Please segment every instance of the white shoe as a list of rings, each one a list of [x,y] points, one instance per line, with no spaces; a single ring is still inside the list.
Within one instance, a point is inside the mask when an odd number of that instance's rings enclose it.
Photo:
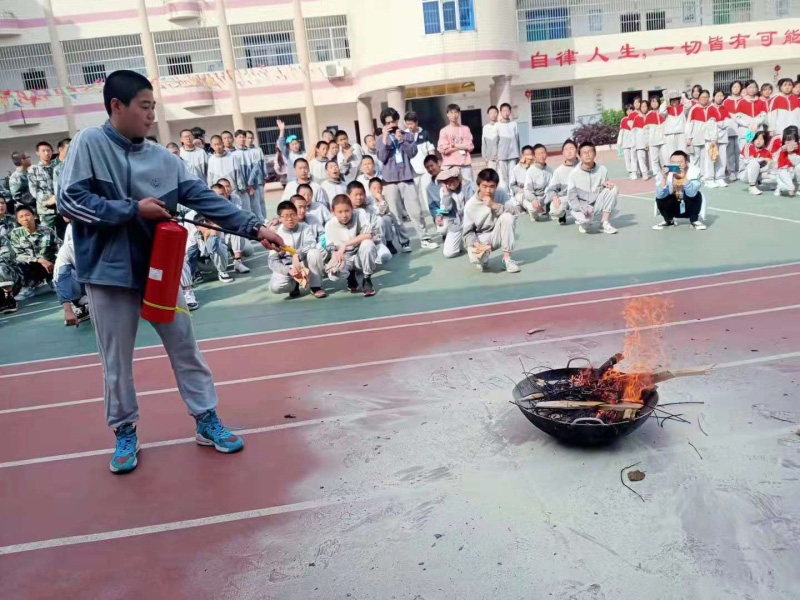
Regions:
[[[716,182],[712,180],[708,180],[703,182],[704,187],[709,188],[714,188],[718,187],[717,183]]]
[[[762,195],[762,192],[758,187],[754,186],[748,186],[748,193],[752,195]]]
[[[428,240],[423,240],[419,243],[421,244],[421,248],[426,249],[435,249],[439,248],[439,244],[435,242]]]
[[[578,229],[579,233],[585,234],[589,232],[588,231],[586,225],[582,223],[579,223],[578,225]]]
[[[401,245],[401,251],[404,253],[411,253],[412,251],[410,244],[403,244],[405,245]]]
[[[638,179],[637,175],[632,173],[629,177],[630,180],[636,180]]]
[[[475,263],[475,266],[478,271],[483,273],[484,272],[486,271],[486,264],[483,262],[478,262],[480,263]]]
[[[504,267],[507,273],[519,273],[521,270],[517,262],[512,259],[508,259],[503,261]]]
[[[220,272],[218,275],[219,282],[220,281],[224,283],[233,283],[234,280],[233,277],[226,272]]]
[[[776,189],[774,192],[774,196],[779,197],[781,196],[781,191],[780,189]]]
[[[30,287],[23,287],[20,291],[15,298],[18,301],[23,301],[29,299],[35,295],[35,290]]]
[[[602,224],[602,231],[607,234],[615,234],[619,231],[611,225],[609,221],[604,221]]]
[[[652,229],[658,231],[675,226],[675,222],[667,223],[666,221],[662,221],[662,222],[656,225],[652,226]]]
[[[720,188],[728,187],[728,183],[723,180],[725,179],[715,180],[716,187],[722,187]]]
[[[729,183],[730,182],[734,182],[737,181],[738,178],[736,174],[732,173],[731,173],[728,178]]]
[[[193,289],[188,289],[183,291],[185,302],[186,300],[187,307],[190,311],[194,311],[199,307],[199,303],[197,302]]]
[[[234,271],[241,274],[245,274],[250,272],[250,269],[240,260],[235,260],[234,263]]]
[[[707,230],[707,226],[700,220],[691,223],[691,225],[697,230]]]

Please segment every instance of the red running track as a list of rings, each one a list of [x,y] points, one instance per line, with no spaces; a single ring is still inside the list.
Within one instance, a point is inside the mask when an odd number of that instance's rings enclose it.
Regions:
[[[569,345],[592,339],[612,346],[622,339],[621,309],[626,295],[665,293],[674,305],[663,337],[679,365],[697,364],[697,355],[721,362],[749,359],[754,345],[771,354],[798,351],[792,344],[800,332],[796,299],[800,294],[800,265],[656,284],[365,321],[355,323],[205,341],[202,345],[220,386],[221,411],[230,424],[259,431],[247,434],[245,452],[227,457],[191,443],[192,425],[176,392],[168,361],[162,357],[137,362],[137,385],[142,393],[141,442],[171,444],[143,449],[137,471],[119,478],[107,472],[111,437],[102,422],[100,371],[94,356],[35,363],[0,368],[0,387],[6,396],[0,409],[0,458],[0,510],[6,524],[0,531],[0,567],[5,589],[20,590],[20,597],[218,597],[225,580],[200,574],[197,567],[204,560],[232,574],[248,566],[234,557],[301,515],[304,509],[322,511],[337,499],[324,492],[335,487],[343,457],[312,445],[313,431],[338,418],[369,421],[419,406],[435,411],[436,395],[421,397],[407,385],[409,377],[425,378],[438,368],[467,364],[473,355],[497,352],[504,356],[562,356]],[[138,358],[161,356],[159,348],[138,350]],[[170,569],[196,573],[196,578],[167,576]],[[525,334],[531,327],[547,329],[540,339]],[[120,565],[130,563],[122,572],[101,565]],[[374,390],[394,390],[388,399]],[[287,411],[297,415],[296,422],[284,419]],[[165,523],[164,532],[147,529]]]

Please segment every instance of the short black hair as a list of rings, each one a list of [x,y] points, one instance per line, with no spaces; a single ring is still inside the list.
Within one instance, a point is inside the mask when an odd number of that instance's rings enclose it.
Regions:
[[[158,139],[154,136],[146,136],[145,139],[152,142],[157,144],[158,143]]]
[[[378,177],[374,177],[369,180],[369,186],[371,187],[373,183],[377,182],[381,184],[382,188],[384,184],[384,183],[382,179]]]
[[[564,148],[568,145],[573,145],[577,150],[577,144],[573,139],[569,138],[568,139],[564,141],[561,148],[563,152]]]
[[[400,116],[398,112],[394,108],[388,107],[382,110],[380,114],[380,124],[383,126],[385,123],[387,117],[391,116],[395,122],[399,121]]]
[[[39,141],[36,145],[36,149],[38,153],[39,148],[43,146],[49,147],[51,151],[53,150],[52,146],[49,142],[45,141]]]
[[[587,147],[591,147],[596,153],[596,147],[594,143],[590,141],[583,141],[579,146],[579,153],[583,148]]]
[[[191,132],[195,137],[199,138],[204,137],[206,133],[204,129],[198,126],[194,126],[196,127],[191,128]]]
[[[211,136],[210,141],[211,142],[212,142],[216,139],[219,139],[221,143],[222,140],[221,135],[220,135],[215,134]]]
[[[494,110],[499,112],[499,110],[497,106],[495,105],[491,105],[487,110],[487,115],[490,111]]]
[[[624,105],[624,110],[626,111],[631,110],[635,109],[634,108],[632,103],[628,103]]]
[[[439,160],[437,156],[433,154],[429,154],[424,160],[423,165],[425,166],[431,162],[439,162]]]
[[[112,100],[116,98],[119,101],[125,106],[129,106],[132,100],[143,90],[152,90],[153,86],[146,77],[137,72],[123,69],[112,72],[105,80],[103,91],[104,104],[108,115],[112,115]]]
[[[23,159],[26,155],[24,152],[18,151],[14,151],[11,155],[11,159],[13,164],[17,167],[21,166]]]
[[[347,195],[343,194],[337,194],[333,199],[331,203],[331,211],[338,205],[343,204],[349,205],[352,209],[352,203],[350,199]]]
[[[508,107],[511,111],[512,107],[509,103],[502,103],[500,106],[501,111],[504,107]]]
[[[362,183],[358,181],[354,180],[353,179],[347,186],[346,190],[348,194],[354,189],[361,189],[362,191],[366,191]]]
[[[29,206],[22,203],[18,204],[15,210],[15,216],[19,214],[19,213],[23,211],[27,211],[31,213],[31,214],[35,216],[35,214],[34,209]]]
[[[194,134],[191,129],[182,129],[179,133],[179,137],[182,137],[183,133],[188,132],[194,136]]]
[[[57,149],[60,150],[71,143],[72,139],[68,137],[61,140],[57,143]]]
[[[778,80],[777,85],[778,89],[780,89],[784,83],[788,82],[792,84],[794,87],[795,81],[791,78],[782,78]]]
[[[329,145],[328,142],[324,141],[325,140],[321,140],[317,142],[315,147],[318,149],[322,147],[324,144],[324,146],[328,146]]]
[[[310,184],[304,183],[298,185],[297,189],[298,193],[301,189],[307,189],[313,193],[313,188]]]
[[[532,148],[535,153],[536,151],[536,150],[540,149],[540,148],[545,150],[546,152],[546,147],[542,144],[541,143],[537,143]]]
[[[217,180],[216,184],[221,184],[222,181],[226,182],[230,185],[231,183],[229,179],[225,178],[221,178]]]
[[[333,158],[325,162],[325,169],[332,164],[336,165],[338,168],[338,163],[337,159]]]
[[[362,158],[362,162],[365,160],[369,160],[373,162],[374,162],[374,158],[370,155],[369,154],[365,154]]]
[[[308,161],[304,158],[300,157],[294,161],[293,166],[294,167],[296,168],[299,163],[304,163],[307,165],[308,165]]]
[[[217,191],[218,190],[224,193],[225,189],[223,188],[225,187],[218,183],[216,183],[211,186],[210,185],[210,189]]]
[[[751,85],[755,85],[758,86],[758,83],[753,79],[748,79],[744,82],[743,86],[745,89]]]
[[[179,148],[179,147],[176,143],[172,142],[168,142],[165,147],[169,149],[169,148],[173,147],[175,148]]]
[[[691,89],[692,92],[698,90],[702,93],[703,88],[702,85],[698,84],[694,84]]]
[[[526,145],[521,148],[520,153],[522,154],[527,150],[534,151],[534,147],[529,145]]]
[[[254,132],[251,130],[246,130],[246,135],[250,135],[254,137],[254,138],[256,137]]]
[[[367,138],[375,138],[375,135],[371,134],[368,134],[363,137],[363,138],[364,143],[366,143]]]
[[[297,210],[295,206],[292,202],[288,200],[284,200],[279,203],[276,211],[279,216],[283,210],[289,210],[296,214]]]
[[[681,150],[676,150],[669,156],[671,157],[676,156],[680,156],[683,158],[688,161],[689,159],[688,154],[685,152]]]
[[[705,94],[711,96],[710,91],[706,89],[701,89],[700,91],[700,95]]]
[[[448,113],[452,111],[455,111],[459,113],[461,112],[460,106],[456,104],[452,103],[453,104],[449,104],[446,108],[446,113]]]
[[[499,184],[500,179],[498,173],[494,169],[490,168],[485,168],[478,173],[476,180],[476,184],[481,185],[479,184],[483,182]]]
[[[221,132],[220,136],[227,134],[233,136],[232,132],[229,131],[229,130],[225,130]]]
[[[239,135],[246,136],[246,131],[241,129],[237,129],[234,134],[234,137],[238,137],[241,136]]]
[[[406,121],[410,121],[415,123],[419,123],[419,118],[416,112],[414,111],[407,111],[404,117],[405,122]]]
[[[297,194],[295,194],[291,196],[290,200],[293,204],[297,202],[298,201],[306,201],[305,197],[302,197],[304,196]]]
[[[760,88],[762,90],[766,89],[764,88],[774,89],[773,85],[770,83],[766,82],[762,84]]]
[[[349,139],[349,136],[346,131],[342,130],[337,130],[335,133],[334,139],[338,139],[339,137],[344,136]]]

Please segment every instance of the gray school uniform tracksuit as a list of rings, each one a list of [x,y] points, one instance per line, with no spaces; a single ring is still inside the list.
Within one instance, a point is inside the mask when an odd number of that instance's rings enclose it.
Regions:
[[[133,353],[156,223],[138,217],[138,200],[151,196],[161,199],[170,210],[176,210],[179,203],[196,210],[221,226],[246,235],[257,233],[260,222],[254,215],[240,210],[209,189],[203,181],[190,174],[184,162],[161,146],[142,140],[135,143],[121,135],[108,122],[100,127],[89,127],[80,131],[71,144],[59,185],[58,210],[72,220],[76,265],[80,282],[87,285],[99,351],[104,370],[106,419],[111,428],[136,422],[139,416],[133,373]],[[212,376],[197,346],[189,314],[178,313],[171,324],[153,324],[167,351],[183,399],[192,415],[198,416],[217,406],[217,398]],[[177,305],[186,311],[184,295],[177,291]]]
[[[294,171],[294,164],[297,159],[301,158],[305,159],[305,155],[301,152],[292,152],[288,147],[285,136],[280,136],[277,141],[277,146],[279,150],[283,155],[287,164],[287,182],[291,182],[296,180],[296,174]]]
[[[316,183],[320,184],[328,178],[326,168],[327,160],[320,160],[315,157],[309,161],[309,167],[310,179]]]
[[[509,173],[508,190],[509,199],[517,207],[518,213],[524,210],[523,206],[525,183],[528,168],[518,162]]]
[[[347,183],[342,180],[336,181],[333,180],[328,177],[320,183],[320,187],[328,201],[327,204],[329,207],[335,197],[340,194],[347,195]]]
[[[408,245],[410,241],[404,226],[400,223],[391,211],[388,203],[384,198],[381,203],[373,198],[369,197],[366,206],[362,208],[369,214],[373,214],[377,217],[381,230],[381,240],[383,244],[390,242],[397,248],[397,245],[404,246]]]
[[[577,223],[585,223],[596,219],[605,212],[612,212],[616,205],[618,192],[616,187],[610,189],[602,186],[608,180],[607,169],[603,166],[596,163],[591,170],[585,170],[580,163],[573,169],[568,178],[568,194],[570,210]]]
[[[216,232],[212,232],[207,239],[203,235],[193,224],[186,223],[185,226],[189,234],[187,241],[185,259],[191,278],[197,273],[200,259],[208,259],[214,267],[214,271],[218,274],[226,272],[229,266],[228,247],[224,236]],[[191,219],[197,219],[195,211],[190,211],[186,216]],[[182,283],[186,288],[185,273],[182,277]],[[191,281],[187,284],[191,285]]]
[[[310,180],[305,184],[310,185],[312,192],[312,202],[322,204],[329,208],[331,199],[318,183]],[[286,201],[291,200],[291,197],[299,193],[297,191],[301,183],[295,179],[294,181],[288,182],[281,197],[281,201]]]
[[[498,135],[497,169],[500,179],[500,186],[504,187],[508,190],[510,172],[519,161],[520,153],[519,133],[516,121],[499,121],[495,124]]]
[[[263,187],[265,177],[263,160],[260,148],[237,148],[232,154],[236,167],[239,171],[240,187],[240,194],[249,196],[250,210],[264,222],[266,214],[264,202]],[[251,194],[247,194],[247,187],[254,189]]]
[[[458,256],[464,249],[464,234],[463,230],[464,220],[464,209],[467,201],[477,193],[477,188],[472,180],[462,180],[461,187],[458,191],[452,191],[439,187],[439,207],[442,213],[445,228],[443,246],[443,254],[446,259]]]
[[[523,203],[523,207],[532,217],[537,218],[544,210],[547,203],[546,189],[549,184],[552,177],[552,172],[548,166],[542,167],[536,164],[532,164],[526,172]],[[539,203],[541,209],[537,209],[534,205],[534,201]]]
[[[489,168],[495,168],[498,154],[498,150],[499,140],[496,122],[490,122],[483,126],[482,137],[482,143],[481,150],[482,156],[487,162]]]
[[[569,176],[576,165],[570,165],[562,164],[553,172],[549,183],[545,191],[545,204],[551,206],[555,196],[559,196],[561,206],[557,209],[551,209],[551,215],[558,218],[562,217],[566,214],[568,207],[568,184]]]
[[[289,246],[297,250],[297,255],[301,263],[310,270],[309,285],[313,288],[321,287],[324,270],[325,254],[318,246],[317,230],[314,226],[300,222],[293,231],[280,224],[276,231],[284,241],[285,245]],[[288,293],[295,289],[297,282],[289,273],[292,263],[292,255],[271,250],[268,257],[268,265],[272,272],[269,288],[272,293],[279,294]]]
[[[186,165],[188,171],[197,177],[202,181],[206,181],[208,162],[209,157],[205,150],[196,147],[190,150],[180,147],[180,157]]]
[[[469,261],[474,264],[486,264],[489,259],[489,252],[479,258],[469,251],[476,241],[485,244],[490,244],[493,250],[502,249],[503,252],[512,252],[515,246],[515,232],[516,220],[512,209],[508,210],[504,204],[499,204],[497,208],[493,209],[483,203],[476,194],[464,206],[464,220],[462,228],[464,243],[468,251]]]
[[[344,149],[340,149],[337,156],[337,160],[341,173],[342,179],[346,184],[356,179],[358,175],[360,165],[363,155],[363,151],[358,144],[351,144],[353,151],[352,155],[348,158],[346,157]]]
[[[325,224],[326,247],[333,253],[339,247],[365,233],[376,235],[368,214],[363,209],[354,209],[352,219],[344,226],[335,217]],[[376,264],[378,251],[377,243],[370,239],[362,241],[357,247],[349,247],[346,251],[344,257],[344,263],[339,270],[328,270],[328,276],[331,281],[347,278],[351,272],[361,272],[366,277],[371,276],[374,272]]]

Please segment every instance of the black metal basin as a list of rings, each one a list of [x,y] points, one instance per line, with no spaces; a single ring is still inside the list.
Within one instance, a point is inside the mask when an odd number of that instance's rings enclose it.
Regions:
[[[659,397],[656,389],[646,391],[643,395],[644,408],[640,409],[635,418],[611,424],[602,424],[598,422],[566,423],[538,415],[519,400],[539,390],[527,377],[519,382],[513,390],[514,401],[529,421],[538,428],[548,434],[569,445],[584,446],[597,446],[609,444],[639,428],[650,416],[658,404]],[[547,381],[556,381],[579,374],[582,368],[563,368],[543,371],[532,376]]]

